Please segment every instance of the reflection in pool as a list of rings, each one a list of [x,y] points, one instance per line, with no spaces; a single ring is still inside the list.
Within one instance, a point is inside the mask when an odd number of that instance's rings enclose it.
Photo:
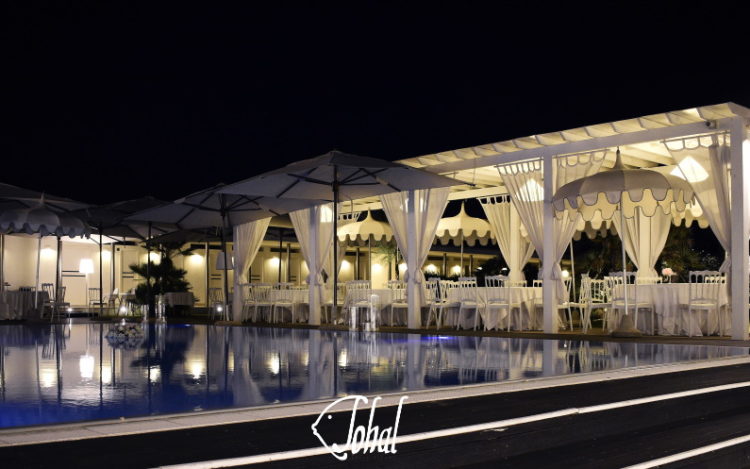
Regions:
[[[334,398],[347,394],[374,394],[443,386],[513,380],[742,355],[749,353],[747,348],[692,345],[673,345],[454,336],[426,336],[391,333],[358,333],[309,330],[194,325],[150,325],[144,328],[144,339],[114,347],[106,337],[111,325],[82,323],[50,326],[0,325],[0,427],[9,427],[263,405],[284,402]]]

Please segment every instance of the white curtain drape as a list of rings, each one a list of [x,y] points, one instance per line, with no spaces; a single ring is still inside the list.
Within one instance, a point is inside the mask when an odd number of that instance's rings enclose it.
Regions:
[[[448,202],[449,188],[437,188],[388,194],[380,196],[384,211],[392,228],[398,247],[405,259],[413,248],[417,254],[417,264],[404,274],[404,278],[407,282],[412,281],[418,285],[419,305],[423,304],[424,294],[421,287],[424,277],[421,267],[426,260],[437,230],[438,224]],[[408,198],[410,193],[414,194],[416,246],[410,246],[408,242],[408,222],[409,214],[407,208],[409,204]]]
[[[543,240],[543,208],[545,200],[542,165],[542,159],[499,166],[498,170],[531,241],[539,257],[543,258],[544,245]],[[591,152],[556,158],[553,165],[553,190],[557,191],[561,186],[575,180],[598,172],[606,156],[606,151]],[[559,263],[569,244],[575,231],[578,219],[568,217],[556,218],[554,220],[554,253],[555,265],[553,269],[553,278],[559,282],[557,294],[559,299],[564,298],[565,294]],[[549,194],[547,198],[551,200],[553,194]]]
[[[731,261],[731,237],[730,160],[730,150],[728,134],[722,134],[665,141],[665,145],[678,164],[679,170],[672,173],[683,178],[691,185],[705,217],[717,239],[725,250],[726,256],[720,270],[729,273]]]
[[[524,280],[523,268],[534,253],[534,245],[527,239],[523,237],[520,227],[520,218],[508,195],[484,197],[479,199],[496,238],[501,252],[509,268],[509,278],[513,281]]]
[[[267,231],[271,218],[266,218],[235,226],[233,230],[234,275],[234,289],[232,310],[233,318],[237,319],[243,303],[241,284],[248,282],[247,274],[250,267],[256,256]]]
[[[333,213],[332,204],[324,204],[301,210],[295,211],[289,214],[304,258],[308,268],[309,274],[306,280],[310,288],[310,310],[318,306],[323,298],[323,285],[321,273],[332,246]],[[313,322],[316,315],[311,311],[310,317]]]
[[[612,221],[624,245],[628,256],[638,269],[637,276],[642,277],[656,277],[660,274],[653,268],[665,245],[673,218],[671,214],[665,214],[660,210],[656,210],[652,216],[645,215],[641,209],[636,209],[635,216],[631,218],[625,218],[625,224],[624,229],[620,224],[620,218],[619,211],[613,216]]]

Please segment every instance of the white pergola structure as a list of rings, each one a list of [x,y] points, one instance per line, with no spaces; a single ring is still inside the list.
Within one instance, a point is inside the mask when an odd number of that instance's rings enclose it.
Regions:
[[[399,161],[403,163],[474,184],[453,188],[448,200],[454,200],[503,194],[508,192],[502,184],[497,167],[504,164],[531,161],[541,161],[543,174],[553,174],[554,161],[558,157],[603,150],[611,150],[602,168],[611,167],[614,162],[614,150],[619,147],[626,165],[643,168],[653,168],[677,163],[666,146],[665,140],[685,138],[726,131],[730,137],[730,156],[731,240],[730,247],[731,257],[730,282],[732,315],[731,334],[734,339],[748,339],[749,267],[748,235],[750,231],[750,161],[745,161],[745,155],[750,153],[747,137],[747,127],[750,122],[750,109],[732,103],[725,103],[651,115],[619,121],[588,126],[420,156]],[[553,274],[555,263],[553,247],[556,241],[554,237],[553,178],[544,177],[543,241],[544,245],[542,260],[544,287],[544,332],[556,332],[557,325],[554,319],[556,301]],[[356,200],[355,209],[377,209],[382,207],[376,199]],[[413,327],[419,324],[419,305],[409,302],[409,325]],[[416,291],[417,285],[408,285]]]

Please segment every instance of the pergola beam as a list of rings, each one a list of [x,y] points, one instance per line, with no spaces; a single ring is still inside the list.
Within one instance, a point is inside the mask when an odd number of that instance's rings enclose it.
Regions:
[[[480,167],[516,162],[535,158],[592,151],[637,143],[682,137],[705,133],[711,130],[708,122],[696,122],[694,123],[670,126],[608,136],[596,137],[588,139],[529,149],[525,149],[467,160],[428,166],[421,169],[436,173],[443,174]],[[718,121],[723,122],[731,118]]]

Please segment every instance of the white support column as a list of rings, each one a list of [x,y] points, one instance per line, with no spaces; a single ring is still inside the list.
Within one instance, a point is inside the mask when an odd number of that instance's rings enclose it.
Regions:
[[[418,258],[417,245],[417,223],[416,202],[415,200],[416,194],[414,190],[409,190],[408,194],[406,210],[407,210],[407,250],[406,254],[407,272],[408,276],[407,285],[408,327],[411,329],[416,329],[420,327],[421,321],[421,308],[416,273],[421,267],[417,263]]]
[[[552,201],[554,195],[553,188],[553,159],[551,155],[545,155],[543,159],[543,181],[544,185],[543,220],[543,254],[542,258],[543,274],[543,303],[544,307],[543,316],[543,330],[547,333],[557,333],[557,322],[555,316],[557,314],[556,305],[556,287],[555,282],[552,277],[554,261],[554,209]]]
[[[319,295],[318,280],[315,274],[318,270],[318,266],[314,265],[308,265],[309,277],[308,283],[309,291],[309,325],[320,325],[320,300]],[[318,241],[320,221],[319,223],[320,213],[318,208],[314,208],[310,210],[310,259],[317,264],[318,254]],[[332,320],[335,316],[336,305],[332,306]]]
[[[731,199],[732,203],[731,212],[731,274],[730,279],[732,312],[731,317],[731,335],[734,340],[748,340],[748,297],[749,285],[748,258],[749,254],[747,234],[750,223],[749,209],[750,201],[750,162],[744,162],[745,151],[748,147],[744,118],[735,117],[731,125]]]

